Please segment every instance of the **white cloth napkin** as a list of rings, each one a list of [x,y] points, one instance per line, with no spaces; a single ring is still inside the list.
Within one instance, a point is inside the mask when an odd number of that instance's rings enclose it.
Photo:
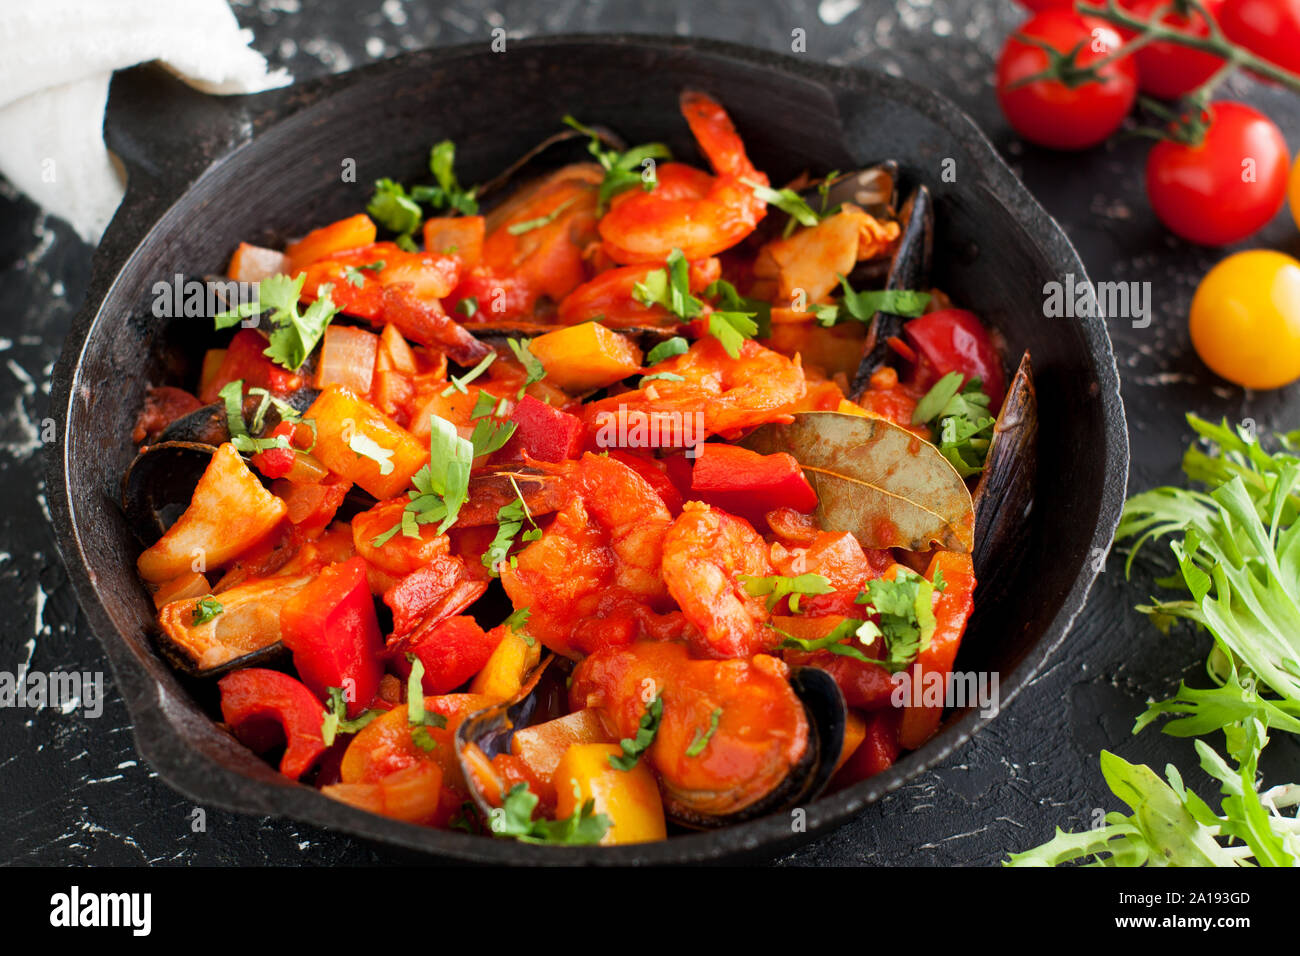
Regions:
[[[270,71],[264,57],[248,47],[252,32],[242,29],[224,0],[0,0],[0,174],[53,214],[67,220],[86,241],[96,243],[121,200],[124,190],[123,176],[103,143],[102,125],[112,71],[156,59],[195,88],[217,94],[251,93],[287,84],[292,78],[283,70]]]

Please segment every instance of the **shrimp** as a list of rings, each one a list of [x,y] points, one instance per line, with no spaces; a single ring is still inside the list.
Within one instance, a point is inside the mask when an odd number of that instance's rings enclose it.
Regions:
[[[755,195],[754,186],[768,186],[768,178],[750,163],[739,135],[721,105],[701,92],[685,91],[679,104],[696,140],[714,170],[713,177],[680,163],[663,163],[656,173],[657,185],[652,191],[630,190],[616,197],[598,227],[606,254],[615,261],[624,264],[664,261],[675,247],[691,261],[719,254],[747,237],[766,213],[766,202]]]
[[[558,302],[589,277],[583,251],[598,238],[595,227],[598,189],[603,173],[596,164],[584,163],[565,167],[522,190],[488,214],[482,256],[483,266],[494,275],[515,277],[534,293]],[[487,311],[491,302],[486,301],[479,304]]]
[[[772,650],[779,641],[775,631],[764,626],[769,617],[764,598],[748,594],[742,581],[745,576],[763,577],[773,574],[766,543],[747,522],[701,502],[686,502],[681,515],[674,521],[663,540],[662,576],[669,593],[678,603],[687,619],[699,630],[687,639],[697,654],[712,658],[747,657]]]
[[[517,554],[514,562],[500,565],[501,581],[514,606],[530,608],[528,631],[557,653],[577,658],[601,646],[627,643],[643,636],[658,640],[685,632],[685,621],[673,618],[658,620],[656,616],[672,607],[660,572],[663,537],[673,519],[651,485],[629,467],[615,459],[588,453],[578,460],[558,463],[534,463],[573,495],[539,537]]]
[[[807,386],[798,356],[792,360],[751,340],[743,341],[738,358],[731,358],[717,339],[710,336],[697,341],[684,353],[654,365],[654,372],[679,377],[680,381],[667,377],[653,380],[641,388],[589,403],[583,408],[589,424],[597,428],[617,427],[617,421],[643,422],[649,436],[658,436],[654,444],[664,447],[693,445],[714,433],[731,439],[745,430],[764,423],[789,420],[787,416],[805,394]]]

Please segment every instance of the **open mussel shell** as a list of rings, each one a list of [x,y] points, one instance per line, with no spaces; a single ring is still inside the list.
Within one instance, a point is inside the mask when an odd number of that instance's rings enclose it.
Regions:
[[[144,447],[128,468],[123,480],[122,493],[122,507],[130,527],[142,544],[147,547],[155,543],[189,506],[195,488],[216,449],[214,445],[196,442],[168,441]]]
[[[898,194],[899,166],[895,160],[887,160],[878,164],[856,171],[837,175],[832,179],[826,193],[826,204],[828,208],[848,203],[858,206],[877,219],[892,219],[896,216]],[[821,194],[817,187],[803,192],[803,198],[816,208],[821,201]]]
[[[229,422],[224,402],[216,402],[200,408],[169,423],[159,435],[157,443],[188,442],[217,446],[230,439]],[[304,386],[282,399],[300,414],[306,411],[319,394],[318,390]],[[251,422],[261,401],[260,396],[246,395],[242,408],[245,421]],[[277,409],[273,406],[266,411],[262,432],[254,437],[260,437],[280,422],[280,415]]]
[[[675,824],[692,829],[716,829],[773,814],[786,812],[817,799],[830,780],[843,747],[848,708],[838,685],[828,672],[814,667],[794,668],[789,681],[805,708],[809,727],[808,745],[802,757],[772,790],[735,811],[720,815],[700,811],[683,795],[664,791],[664,807],[667,818]]]
[[[934,231],[934,205],[929,189],[920,184],[905,202],[899,216],[902,226],[902,231],[890,263],[884,288],[888,290],[926,290],[930,285]],[[873,372],[891,359],[893,354],[887,343],[889,338],[899,336],[906,318],[892,313],[879,312],[873,317],[864,346],[864,354],[852,384],[852,393],[855,398],[860,398]]]
[[[1036,476],[1038,425],[1038,411],[1030,355],[1026,350],[1011,382],[996,422],[984,469],[974,493],[975,531],[974,565],[977,578],[985,578],[985,571],[998,561],[998,550],[1026,527],[1029,513],[1033,506]]]
[[[514,733],[517,729],[557,717],[557,703],[565,700],[565,681],[571,669],[570,662],[547,653],[529,676],[516,697],[472,714],[461,723],[455,735],[456,754],[472,798],[485,819],[490,817],[495,805],[487,800],[477,786],[476,777],[464,756],[465,748],[473,742],[489,759],[501,753],[508,753]]]
[[[174,641],[162,628],[152,625],[148,628],[159,650],[172,666],[185,675],[210,681],[236,670],[253,667],[273,666],[289,657],[289,652],[282,642],[278,641],[212,667],[202,667],[196,663],[192,654],[185,648]]]

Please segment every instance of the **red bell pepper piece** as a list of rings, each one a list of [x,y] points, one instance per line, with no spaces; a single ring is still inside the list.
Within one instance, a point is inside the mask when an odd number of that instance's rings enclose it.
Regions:
[[[866,731],[864,739],[838,772],[835,778],[835,786],[844,786],[864,780],[888,769],[898,758],[902,750],[899,738],[900,710],[888,708],[866,716]]]
[[[383,601],[392,610],[394,628],[387,644],[391,647],[420,627],[432,626],[466,609],[486,591],[488,585],[485,580],[471,578],[463,561],[457,555],[439,554],[429,563],[404,577],[395,585],[384,592]]]
[[[608,449],[609,456],[623,463],[635,471],[654,489],[673,516],[680,514],[684,500],[682,494],[667,473],[667,467],[662,461],[651,456],[620,449]]]
[[[227,384],[236,380],[243,380],[245,390],[253,387],[264,388],[277,395],[287,395],[301,388],[306,383],[302,377],[275,364],[263,354],[268,344],[266,339],[251,327],[239,330],[232,339],[216,373],[199,395],[199,399],[206,405],[218,401],[220,390]]]
[[[943,376],[953,371],[960,371],[966,380],[979,376],[984,392],[990,397],[990,408],[995,414],[1000,407],[1005,393],[1005,378],[1000,358],[988,332],[974,313],[960,309],[946,309],[923,315],[904,324],[904,333],[919,354],[916,372],[917,383],[927,390]]]
[[[818,498],[796,459],[787,453],[763,455],[738,446],[712,442],[701,445],[692,476],[691,497],[743,518],[760,527],[764,526],[766,512],[787,506],[801,512],[811,512],[817,507]]]
[[[380,656],[384,645],[366,576],[366,561],[357,556],[348,561],[325,567],[315,579],[286,602],[281,611],[281,640],[293,654],[294,665],[303,681],[323,701],[330,687],[344,688],[350,718],[366,709],[378,691],[383,668]]]
[[[218,681],[223,719],[238,739],[255,752],[265,752],[278,744],[283,736],[285,748],[279,767],[282,774],[298,780],[327,750],[321,733],[325,712],[321,703],[303,683],[282,672],[259,668],[248,668],[228,674]]]
[[[969,554],[941,551],[934,553],[925,576],[933,582],[937,570],[942,570],[945,587],[939,594],[934,606],[936,629],[927,648],[920,653],[910,669],[911,694],[904,707],[900,735],[901,745],[908,749],[917,749],[937,731],[944,709],[943,705],[927,706],[911,703],[910,697],[914,697],[924,690],[925,674],[937,673],[947,677],[951,672],[965,628],[973,609],[973,593],[975,586],[972,558]]]
[[[515,406],[509,420],[516,424],[516,429],[507,442],[494,456],[494,462],[522,461],[525,455],[539,461],[557,462],[578,457],[582,454],[586,428],[580,418],[551,406],[529,395],[525,395]]]
[[[285,477],[292,471],[295,459],[292,441],[294,434],[294,424],[283,421],[274,427],[267,437],[274,438],[282,436],[290,441],[289,446],[281,448],[271,448],[255,454],[251,457],[251,463],[265,476],[273,479]]]
[[[504,634],[503,628],[485,632],[471,616],[456,616],[423,626],[400,647],[401,653],[394,656],[394,666],[404,678],[410,675],[411,665],[405,655],[412,652],[425,668],[422,683],[425,695],[448,694],[467,682],[485,666]]]

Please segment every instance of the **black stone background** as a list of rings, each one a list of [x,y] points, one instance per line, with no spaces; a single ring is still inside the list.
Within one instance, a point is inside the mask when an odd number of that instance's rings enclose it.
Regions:
[[[792,29],[806,30],[808,57],[863,69],[883,70],[933,85],[969,111],[1077,245],[1094,280],[1149,280],[1154,288],[1155,320],[1141,331],[1121,321],[1112,326],[1133,446],[1132,490],[1178,480],[1180,453],[1189,436],[1182,413],[1256,419],[1261,429],[1300,427],[1300,390],[1250,395],[1213,377],[1190,349],[1184,318],[1197,281],[1223,253],[1188,246],[1166,234],[1149,213],[1141,183],[1146,141],[1124,137],[1083,155],[1060,155],[1017,141],[998,111],[990,79],[998,49],[1024,13],[1009,0],[811,0],[653,4],[643,0],[427,3],[386,0],[311,3],[306,0],[238,0],[233,7],[241,23],[255,31],[254,47],[301,78],[343,70],[416,47],[483,41],[499,26],[512,38],[559,32],[632,31],[714,37],[790,52]],[[994,723],[939,767],[870,808],[851,824],[785,858],[786,865],[988,865],[1048,838],[1054,827],[1085,828],[1095,808],[1118,809],[1096,770],[1101,747],[1160,768],[1171,760],[1208,796],[1191,745],[1150,731],[1131,738],[1129,728],[1150,695],[1164,696],[1200,669],[1209,638],[1182,632],[1164,639],[1131,606],[1150,593],[1150,575],[1126,583],[1119,561],[1112,557],[1070,637],[1037,678]],[[29,864],[367,864],[397,859],[390,851],[285,820],[247,818],[208,808],[206,833],[191,833],[191,803],[164,785],[136,754],[127,715],[108,678],[106,707],[98,720],[56,709],[0,709],[0,862]],[[92,249],[0,181],[0,670],[106,670],[103,654],[80,614],[58,557],[45,506],[39,433],[48,405],[49,378],[65,329],[85,293]],[[1294,150],[1300,146],[1300,98],[1235,77],[1229,92],[1267,110],[1281,126]],[[1300,254],[1300,237],[1285,211],[1250,243]],[[1294,743],[1278,740],[1264,766],[1272,782],[1297,779],[1300,763]]]

